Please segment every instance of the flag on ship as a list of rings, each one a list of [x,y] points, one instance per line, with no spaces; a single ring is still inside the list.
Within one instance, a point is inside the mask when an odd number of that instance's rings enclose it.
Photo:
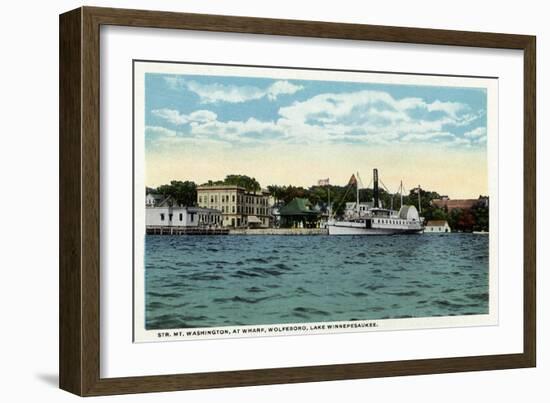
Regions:
[[[357,180],[355,174],[352,174],[351,178],[349,180],[348,185],[355,185],[357,184]]]
[[[327,179],[319,179],[318,182],[318,186],[328,186],[329,184],[329,178],[325,178]]]

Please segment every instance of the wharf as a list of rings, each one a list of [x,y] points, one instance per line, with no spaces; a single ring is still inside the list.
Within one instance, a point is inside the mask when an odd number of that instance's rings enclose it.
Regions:
[[[225,228],[193,227],[176,226],[146,226],[146,234],[155,235],[226,235],[229,233],[229,229]]]
[[[328,235],[328,230],[324,228],[261,228],[257,229],[229,229],[229,235]]]

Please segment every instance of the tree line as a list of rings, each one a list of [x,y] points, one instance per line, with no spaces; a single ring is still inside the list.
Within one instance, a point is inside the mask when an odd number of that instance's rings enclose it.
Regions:
[[[165,197],[171,196],[175,201],[176,204],[184,206],[197,206],[197,184],[192,181],[185,181],[173,180],[168,184],[166,184],[153,188],[146,187],[146,194],[150,193],[159,194]],[[237,186],[245,188],[247,191],[252,192],[260,191],[261,187],[258,181],[254,178],[244,175],[227,175],[224,180],[214,181],[210,180],[202,184],[202,186],[225,185]]]
[[[312,205],[317,206],[324,212],[328,211],[329,201],[334,215],[339,216],[343,214],[346,202],[356,202],[356,191],[354,186],[339,186],[333,185],[319,186],[315,185],[310,187],[270,185],[266,187],[274,198],[276,204],[283,205],[287,204],[295,198],[304,198],[309,200]],[[420,204],[423,217],[427,220],[446,220],[453,231],[489,231],[489,207],[481,200],[468,210],[456,209],[438,208],[432,205],[432,200],[441,198],[440,194],[434,191],[420,189]],[[178,205],[197,206],[197,185],[192,181],[180,181],[174,180],[167,184],[154,188],[147,188],[146,193],[156,193],[165,196],[172,196]],[[233,185],[242,187],[251,192],[261,191],[260,183],[254,178],[244,175],[233,174],[225,176],[224,180],[208,181],[201,185]],[[379,197],[382,207],[398,210],[400,206],[400,195],[390,193],[383,189],[379,189]],[[403,196],[403,204],[419,207],[419,200],[418,189],[410,189],[408,194]],[[366,188],[359,190],[360,201],[373,201],[373,189]]]

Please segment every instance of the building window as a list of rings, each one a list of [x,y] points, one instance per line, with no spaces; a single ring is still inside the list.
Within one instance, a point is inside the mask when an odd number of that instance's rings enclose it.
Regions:
[[[172,221],[173,217],[173,215],[171,212],[169,215],[169,221]]]
[[[160,216],[160,220],[163,221],[164,221],[165,217],[164,213],[161,213]]]
[[[179,213],[179,221],[183,221],[183,214],[181,213]],[[191,213],[191,221],[193,221],[193,213]]]
[[[235,202],[235,195],[232,195],[232,202]]]
[[[232,212],[235,213],[235,207],[233,204],[232,208]]]

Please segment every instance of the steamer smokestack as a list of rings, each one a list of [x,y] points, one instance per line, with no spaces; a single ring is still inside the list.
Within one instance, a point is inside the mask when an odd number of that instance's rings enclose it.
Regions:
[[[378,171],[375,167],[373,170],[373,192],[374,206],[375,208],[379,207],[379,195],[378,176]]]

